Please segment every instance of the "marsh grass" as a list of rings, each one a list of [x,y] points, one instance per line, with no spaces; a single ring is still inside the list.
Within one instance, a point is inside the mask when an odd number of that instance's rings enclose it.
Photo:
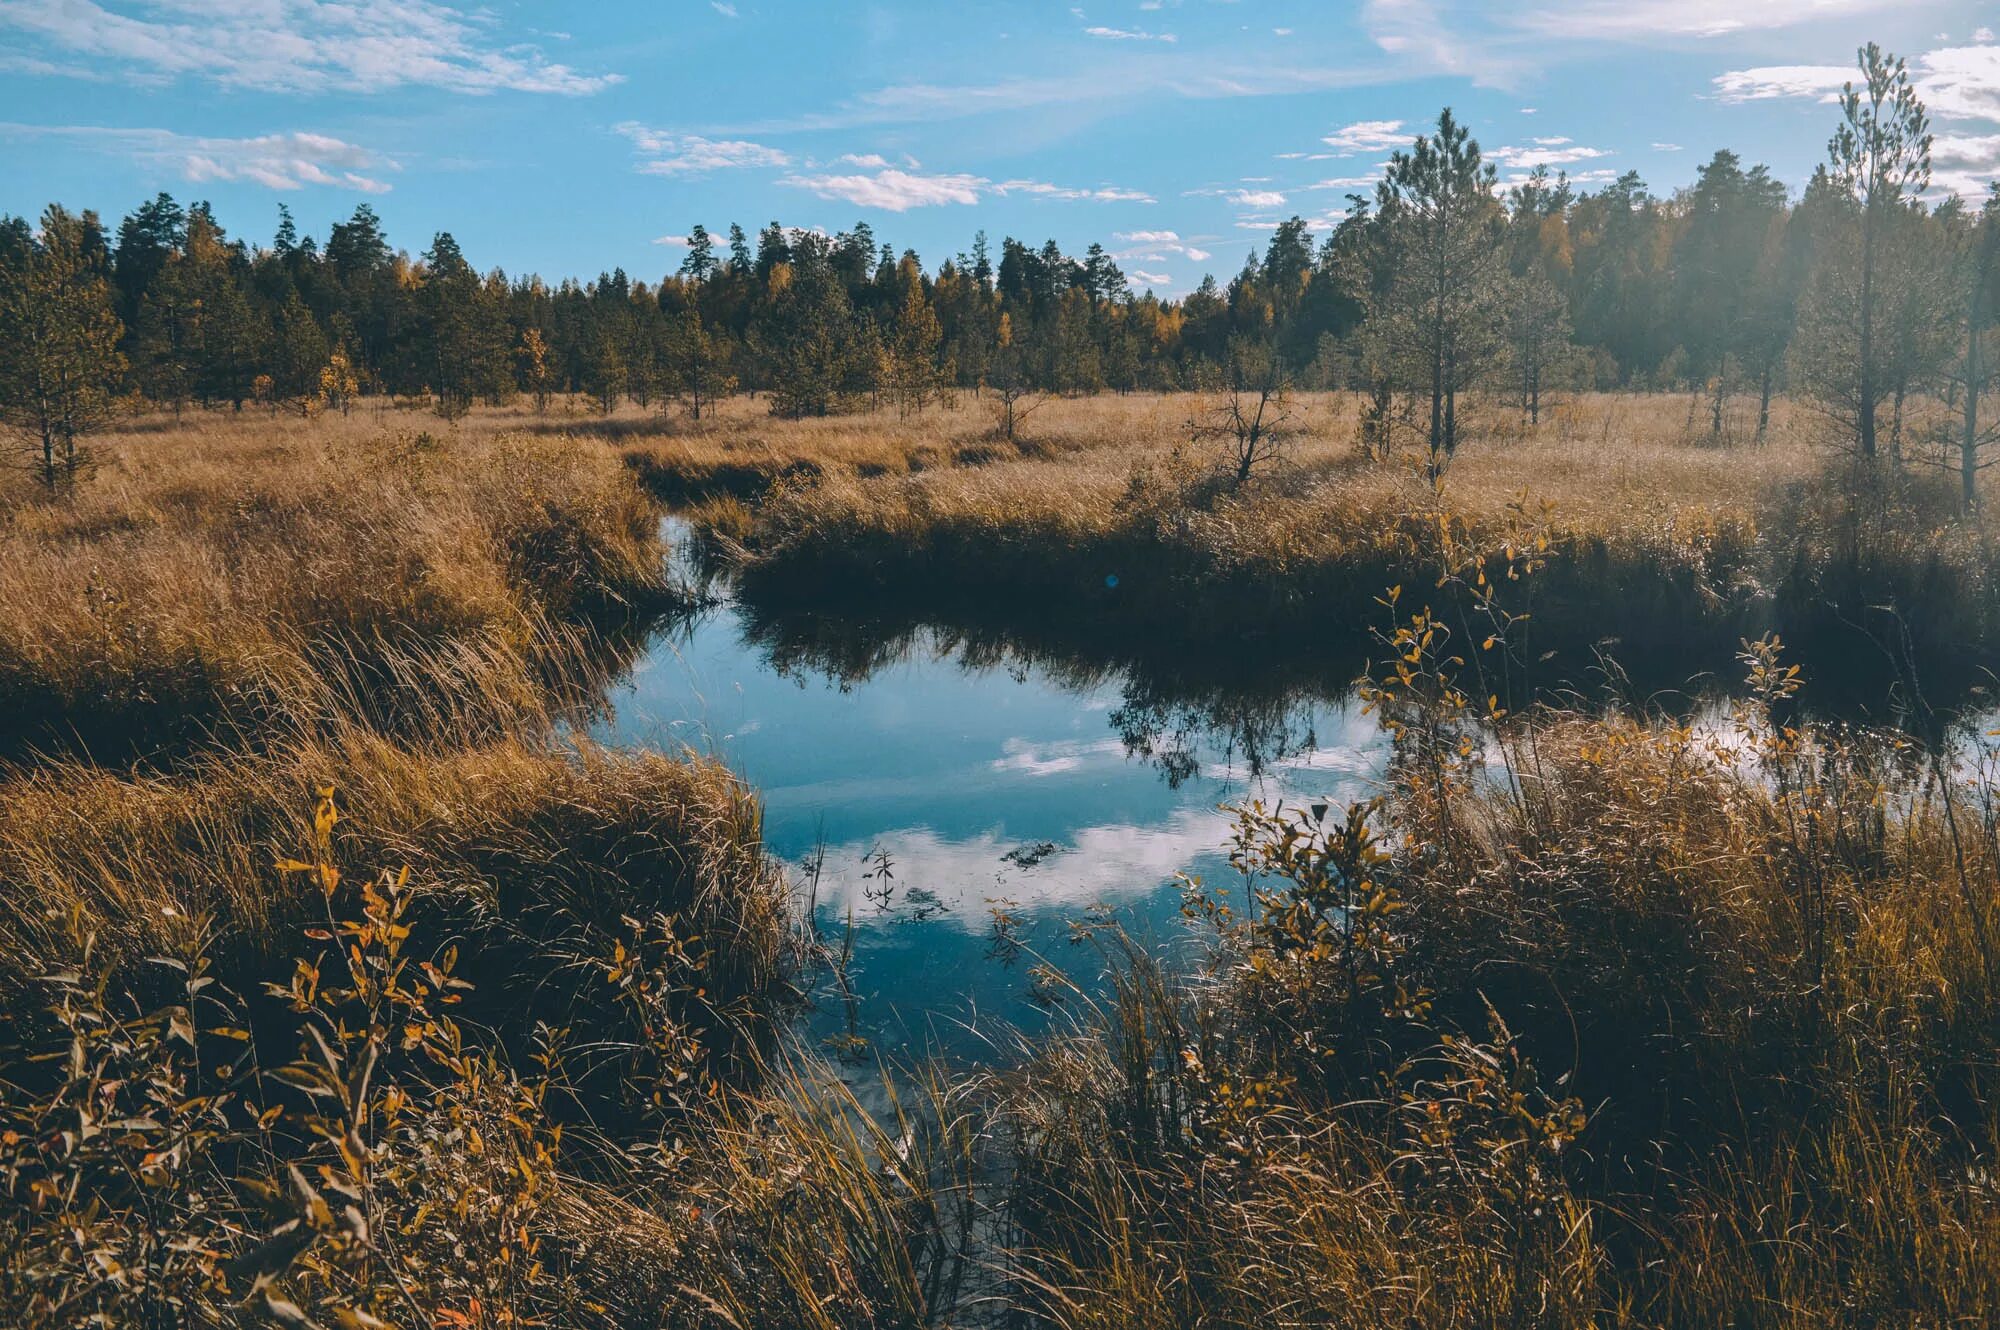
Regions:
[[[1533,431],[1493,412],[1454,461],[1440,494],[1409,457],[1371,460],[1353,442],[1354,403],[1336,395],[1303,397],[1287,461],[1239,490],[1226,485],[1216,458],[1188,440],[1192,397],[1052,403],[1049,413],[1075,412],[1074,445],[1053,456],[872,476],[847,468],[774,487],[753,510],[736,503],[715,512],[713,526],[742,569],[746,596],[779,605],[932,607],[947,619],[971,605],[1045,630],[1050,623],[1124,631],[1166,643],[1195,633],[1255,644],[1259,652],[1357,653],[1382,587],[1418,579],[1437,555],[1439,517],[1452,514],[1468,541],[1499,545],[1522,502],[1537,511],[1554,556],[1532,595],[1544,683],[1593,683],[1604,645],[1642,690],[1682,685],[1694,672],[1724,670],[1739,638],[1775,628],[1814,647],[1814,667],[1852,661],[1870,668],[1853,692],[1873,696],[1914,665],[1941,685],[1974,682],[1964,663],[2000,652],[1992,579],[1996,548],[1981,526],[1960,521],[1944,481],[1928,473],[1866,486],[1812,444],[1814,423],[1781,402],[1767,441],[1718,444],[1689,430],[1678,398],[1591,395],[1562,403]],[[1900,663],[1857,630],[1902,647]]]
[[[483,417],[372,469],[360,423],[311,437],[360,451],[332,457],[225,422],[212,476],[198,454],[146,458],[153,435],[122,436],[72,508],[9,500],[8,585],[57,617],[0,624],[72,718],[151,658],[272,684],[255,744],[184,751],[169,769],[43,760],[0,778],[0,1306],[21,1326],[146,1325],[912,1327],[997,1321],[1065,1327],[1764,1327],[1989,1325],[2000,1319],[2000,812],[1992,770],[1896,733],[1786,722],[1812,684],[1771,637],[1741,645],[1742,699],[1725,719],[1542,705],[1487,684],[1537,664],[1546,584],[1602,591],[1643,563],[1663,605],[1776,601],[1770,513],[1810,556],[1791,565],[1798,603],[1844,612],[1843,533],[1864,595],[1885,565],[1935,596],[1981,593],[1984,557],[1917,483],[1857,510],[1785,424],[1763,451],[1707,446],[1623,399],[1566,403],[1544,433],[1468,444],[1443,495],[1345,453],[1346,403],[1319,401],[1324,437],[1234,498],[1158,439],[1181,402],[1050,403],[1030,433],[1084,420],[1070,452],[864,477],[844,464],[762,494],[718,493],[758,578],[828,560],[824,585],[1032,592],[1062,606],[1081,560],[1147,556],[1198,615],[1218,588],[1263,588],[1298,619],[1333,613],[1323,580],[1402,569],[1363,694],[1392,732],[1395,758],[1379,805],[1242,810],[1233,882],[1191,885],[1187,910],[1209,949],[1191,974],[1090,920],[1107,996],[1068,986],[1074,1020],[990,1072],[901,1074],[870,1095],[768,1034],[787,994],[788,896],[759,845],[756,801],[718,765],[557,739],[553,694],[528,667],[586,599],[661,577],[630,479],[605,443],[509,442]],[[138,631],[118,655],[33,568],[91,569],[93,550]],[[808,633],[778,640],[779,652],[866,672],[881,648]],[[257,457],[314,501],[228,499]],[[1524,469],[1555,480],[1554,515],[1520,499]],[[1101,658],[1049,649],[1041,665],[1096,678]],[[359,704],[388,692],[415,720],[385,727]],[[1653,447],[1618,453],[1609,439],[1657,427]],[[230,617],[237,602],[267,607],[279,627]],[[754,427],[735,407],[714,433]]]
[[[416,874],[415,915],[435,938],[462,938],[467,958],[487,974],[485,1020],[509,1031],[517,1047],[537,1023],[615,1028],[672,1010],[702,1050],[689,1071],[713,1071],[758,1051],[782,1006],[787,907],[777,872],[762,858],[759,808],[723,767],[657,753],[513,738],[466,746],[412,748],[356,729],[333,742],[305,738],[257,757],[209,756],[172,775],[121,774],[68,762],[41,766],[0,784],[0,897],[6,902],[0,988],[17,1011],[33,978],[79,927],[96,938],[96,957],[136,993],[156,979],[143,958],[177,954],[212,929],[217,970],[241,990],[283,969],[289,948],[320,906],[317,894],[273,866],[309,833],[312,792],[332,788],[342,814],[328,852],[341,864],[399,863]],[[628,1005],[601,994],[602,968],[619,949],[664,971],[658,993],[632,992],[647,976],[624,976]],[[601,1039],[603,1060],[616,1064],[630,1032]]]
[[[602,651],[603,632],[675,602],[650,505],[603,446],[574,440],[368,428],[355,421],[201,422],[174,432],[126,434],[102,449],[98,468],[75,496],[49,501],[17,493],[0,513],[0,693],[13,743],[77,743],[115,753],[133,742],[183,742],[222,727],[249,736],[275,718],[354,707],[388,721],[421,721],[425,707],[524,705],[554,692]]]

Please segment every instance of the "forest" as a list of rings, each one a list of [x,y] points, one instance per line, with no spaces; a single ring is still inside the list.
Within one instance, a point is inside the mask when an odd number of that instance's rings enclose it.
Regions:
[[[1111,250],[986,239],[932,266],[871,229],[693,229],[660,282],[481,273],[448,233],[412,257],[365,204],[319,239],[282,209],[268,245],[163,192],[116,223],[55,204],[0,231],[0,1024],[0,1323],[29,1330],[793,1330],[1320,1328],[1343,1330],[1799,1330],[2000,1325],[2000,471],[2000,187],[1971,200],[1935,188],[1930,121],[1910,66],[1870,44],[1826,112],[1825,159],[1802,184],[1719,150],[1667,196],[1629,174],[1587,190],[1541,168],[1509,180],[1447,109],[1328,227],[1285,221],[1232,278],[1171,299],[1134,289]]]
[[[621,401],[695,417],[734,391],[764,394],[777,416],[804,417],[889,404],[913,413],[953,392],[1128,393],[1203,389],[1247,380],[1368,393],[1372,428],[1385,437],[1408,428],[1436,455],[1455,451],[1459,394],[1496,394],[1537,420],[1545,398],[1579,390],[1685,391],[1719,437],[1729,396],[1754,395],[1761,438],[1774,394],[1793,391],[1845,422],[1861,452],[1960,468],[1967,502],[1994,426],[1977,415],[1989,378],[1979,342],[2000,316],[2000,199],[1933,198],[1923,109],[1877,52],[1822,163],[1797,197],[1765,168],[1718,149],[1689,186],[1659,198],[1632,172],[1592,193],[1541,167],[1508,188],[1448,110],[1322,238],[1294,217],[1224,287],[1210,278],[1180,301],[1137,293],[1101,243],[1079,257],[1005,238],[996,258],[985,234],[932,271],[861,224],[834,236],[768,225],[753,243],[740,225],[719,239],[694,226],[678,271],[651,285],[619,270],[585,282],[479,271],[445,231],[415,257],[391,248],[380,218],[364,203],[319,244],[284,213],[268,246],[230,239],[209,207],[158,196],[117,224],[52,204],[38,222],[0,221],[0,319],[6,347],[0,408],[40,442],[46,474],[124,397],[172,408],[261,405],[311,414],[377,395],[422,402],[449,419],[478,403],[585,393],[607,414]]]

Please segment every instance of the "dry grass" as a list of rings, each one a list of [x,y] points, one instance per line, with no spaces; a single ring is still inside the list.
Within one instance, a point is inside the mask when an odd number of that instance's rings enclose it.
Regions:
[[[1591,644],[1613,637],[1628,668],[1657,667],[1645,682],[1671,687],[1725,662],[1738,639],[1775,627],[1840,657],[1855,655],[1848,625],[1893,602],[1917,628],[1911,639],[1936,669],[1952,648],[2000,649],[2000,618],[1989,612],[2000,546],[1956,519],[1944,480],[1923,472],[1863,502],[1815,443],[1816,421],[1781,402],[1764,445],[1688,432],[1684,398],[1592,395],[1559,405],[1531,432],[1510,414],[1489,411],[1435,492],[1412,455],[1372,462],[1355,448],[1355,402],[1331,395],[1301,398],[1287,456],[1238,492],[1227,487],[1212,450],[1188,443],[1187,420],[1203,399],[1183,396],[1052,403],[1047,420],[1068,422],[1066,448],[1048,455],[873,477],[842,469],[778,488],[755,509],[723,501],[696,512],[737,554],[754,598],[842,605],[887,597],[943,617],[1004,607],[1037,627],[1064,620],[1180,639],[1190,630],[1320,651],[1361,640],[1384,587],[1422,581],[1440,557],[1440,520],[1449,517],[1460,545],[1495,549],[1526,533],[1547,538],[1554,556],[1530,606],[1543,646],[1564,648],[1557,677],[1578,683],[1596,663]]]
[[[250,759],[234,753],[200,756],[172,775],[121,774],[72,763],[42,764],[0,784],[0,972],[10,996],[56,954],[78,919],[127,983],[144,984],[144,957],[183,954],[203,932],[217,931],[237,980],[277,977],[304,927],[325,916],[317,887],[274,866],[307,852],[316,791],[330,785],[342,816],[334,843],[338,863],[354,873],[407,865],[438,937],[458,932],[515,955],[520,973],[486,980],[528,1014],[527,994],[508,992],[510,982],[555,983],[564,953],[595,961],[622,932],[621,918],[668,914],[702,937],[713,956],[717,1010],[745,994],[765,1003],[776,989],[785,942],[786,906],[776,871],[763,860],[756,800],[722,766],[658,753],[504,738],[467,747],[413,748],[355,729],[338,738],[297,740]],[[556,1020],[565,1006],[551,988],[533,1018]]]
[[[1047,1323],[1066,1327],[1211,1325],[1772,1327],[1989,1324],[2000,1310],[2000,1211],[1989,1179],[2000,1137],[1992,1077],[2000,1058],[2000,978],[1987,959],[2000,880],[1990,773],[1949,779],[1879,737],[1793,739],[1756,727],[1723,743],[1680,727],[1542,715],[1505,745],[1514,780],[1438,785],[1403,767],[1391,808],[1395,852],[1371,874],[1394,889],[1394,946],[1352,965],[1337,933],[1308,943],[1300,909],[1329,883],[1274,875],[1255,921],[1229,922],[1210,982],[1184,989],[1126,950],[1118,999],[1096,1030],[1034,1050],[1007,1109],[1021,1157],[1013,1206],[1025,1232],[1022,1295]],[[1392,982],[1427,1007],[1384,1006]],[[1560,1125],[1571,1111],[1590,1120],[1572,1141]],[[1322,863],[1308,835],[1300,865]]]
[[[577,656],[576,626],[644,611],[670,595],[652,509],[602,444],[473,430],[425,432],[414,423],[357,417],[312,423],[256,417],[191,419],[187,427],[121,434],[99,448],[97,468],[74,496],[48,501],[23,488],[9,494],[0,516],[0,696],[29,738],[39,729],[113,742],[136,729],[178,734],[226,722],[249,730],[285,710],[314,712],[377,701],[511,696],[530,703],[563,659]]]

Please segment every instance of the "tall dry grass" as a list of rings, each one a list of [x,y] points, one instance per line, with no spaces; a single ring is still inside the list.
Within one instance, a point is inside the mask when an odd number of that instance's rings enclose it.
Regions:
[[[2000,1311],[2000,1198],[1989,1178],[2000,1142],[2000,977],[1993,950],[2000,868],[1992,774],[1928,760],[1891,735],[1785,732],[1752,707],[1749,723],[1719,734],[1672,724],[1543,712],[1508,725],[1505,778],[1474,778],[1474,764],[1408,736],[1377,850],[1363,854],[1339,818],[1254,816],[1237,851],[1260,898],[1232,889],[1207,977],[1179,982],[1127,943],[1111,947],[1117,997],[1075,1036],[1031,1049],[1002,1113],[1019,1159],[1009,1209],[1021,1227],[1016,1292],[1036,1322],[1068,1327],[1209,1325],[1770,1327],[1988,1324]]]
[[[330,847],[336,864],[352,875],[386,864],[409,868],[415,887],[413,922],[434,939],[457,939],[489,994],[484,1018],[518,1042],[538,1023],[610,1030],[634,1017],[603,984],[603,966],[619,948],[654,957],[675,978],[671,1004],[700,1048],[699,1065],[756,1055],[785,992],[790,910],[779,872],[762,856],[759,809],[752,795],[720,765],[654,752],[524,737],[414,747],[352,727],[335,736],[301,736],[253,756],[232,752],[197,755],[171,774],[120,773],[73,762],[44,763],[0,783],[0,1008],[32,1014],[31,989],[80,928],[95,938],[98,961],[136,1001],[171,977],[146,965],[147,957],[182,955],[209,934],[219,975],[246,995],[286,975],[302,930],[321,920],[326,905],[313,883],[277,867],[311,842],[317,792],[329,788],[340,818]],[[660,946],[664,927],[692,946]]]
[[[580,629],[658,608],[672,596],[651,508],[606,448],[570,439],[416,430],[339,421],[199,421],[178,429],[120,435],[99,450],[94,471],[71,497],[13,491],[0,511],[0,693],[14,741],[117,743],[136,733],[179,739],[222,724],[248,731],[278,715],[361,704],[418,715],[423,704],[514,698],[529,704],[587,651]]]
[[[1365,645],[1365,624],[1383,587],[1417,579],[1437,559],[1441,517],[1461,523],[1460,541],[1499,547],[1529,523],[1555,555],[1530,607],[1545,647],[1563,650],[1550,676],[1576,685],[1595,672],[1599,641],[1651,686],[1679,686],[1691,673],[1724,665],[1738,638],[1776,627],[1831,659],[1878,658],[1885,678],[1908,672],[1898,653],[1937,671],[2000,651],[2000,618],[1992,612],[2000,546],[1959,517],[1941,471],[1863,484],[1818,445],[1815,421],[1783,402],[1764,443],[1690,430],[1681,398],[1591,395],[1560,404],[1533,430],[1505,413],[1487,413],[1436,489],[1413,454],[1371,460],[1355,447],[1354,402],[1329,394],[1302,398],[1284,457],[1239,490],[1229,485],[1212,450],[1191,442],[1187,421],[1206,405],[1198,396],[1064,403],[1073,445],[1051,455],[873,476],[845,468],[778,486],[753,511],[728,502],[700,513],[741,567],[751,596],[777,604],[894,602],[928,606],[945,620],[969,606],[1044,626],[1053,618],[1163,637],[1199,630],[1277,650]],[[1854,635],[1862,621],[1878,643]]]

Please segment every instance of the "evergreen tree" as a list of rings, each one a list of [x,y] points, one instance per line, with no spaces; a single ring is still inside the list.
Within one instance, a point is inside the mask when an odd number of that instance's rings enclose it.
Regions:
[[[1504,221],[1494,194],[1496,171],[1483,161],[1480,148],[1446,108],[1433,136],[1419,138],[1411,151],[1394,153],[1386,178],[1378,188],[1378,211],[1389,230],[1397,275],[1387,310],[1378,311],[1387,328],[1394,363],[1405,382],[1429,394],[1428,441],[1433,471],[1442,471],[1461,440],[1459,396],[1487,373],[1501,338],[1503,289],[1500,241]]]
[[[110,416],[114,388],[125,367],[119,344],[123,329],[116,315],[103,234],[94,213],[75,215],[53,204],[43,214],[38,235],[17,220],[0,223],[0,422],[27,440],[35,454],[37,472],[49,492],[74,485],[86,459],[80,442]]]
[[[1882,327],[1890,291],[1883,272],[1887,247],[1915,198],[1929,185],[1932,143],[1927,115],[1903,62],[1871,43],[1858,53],[1861,84],[1847,83],[1841,99],[1841,122],[1827,148],[1829,177],[1845,195],[1844,223],[1821,255],[1802,324],[1805,387],[1850,436],[1861,458],[1873,460],[1878,454],[1879,415],[1894,374]]]

